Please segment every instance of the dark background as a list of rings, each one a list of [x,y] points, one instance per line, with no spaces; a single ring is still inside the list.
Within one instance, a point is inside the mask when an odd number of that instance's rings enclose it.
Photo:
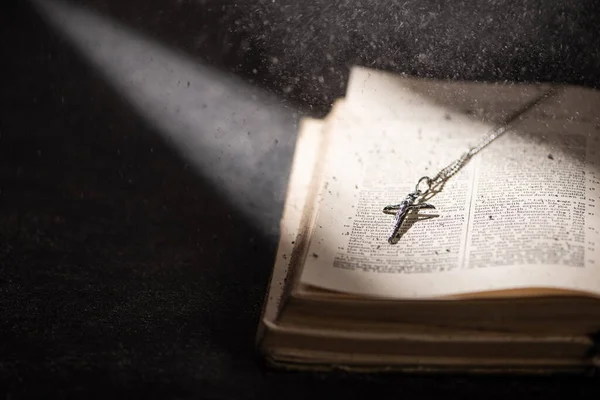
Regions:
[[[0,25],[0,389],[7,399],[38,397],[262,398],[361,397],[386,393],[401,396],[471,395],[481,397],[600,398],[598,380],[575,378],[521,378],[402,376],[352,376],[343,374],[283,373],[264,370],[254,356],[254,335],[277,243],[214,191],[210,183],[189,169],[185,163],[108,83],[95,74],[71,46],[46,24],[27,1],[14,1],[1,5]],[[597,88],[600,83],[599,8],[597,1],[492,1],[488,2],[396,1],[245,1],[94,0],[81,3],[162,43],[276,94],[283,102],[315,116],[326,114],[332,100],[343,94],[350,64],[358,64],[421,76],[456,79],[571,82]],[[273,190],[284,194],[292,149],[282,145],[281,156],[255,173],[280,184]],[[269,224],[277,225],[283,203],[273,201]],[[293,144],[297,124],[280,127]]]

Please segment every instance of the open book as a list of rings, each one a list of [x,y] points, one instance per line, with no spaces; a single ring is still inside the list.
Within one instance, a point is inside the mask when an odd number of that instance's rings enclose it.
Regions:
[[[364,68],[352,68],[346,96],[338,100],[325,120],[305,119],[301,124],[281,227],[281,237],[257,337],[258,351],[270,364],[295,368],[336,368],[377,370],[528,371],[587,371],[599,364],[594,338],[600,327],[600,92],[580,87],[532,84],[445,82],[400,76]],[[507,117],[551,89],[553,93],[509,125],[509,130],[478,153],[426,201],[436,208],[410,212],[394,245],[387,242],[395,217],[382,212],[385,206],[402,201],[422,176],[433,176],[482,139],[492,129],[504,124]]]

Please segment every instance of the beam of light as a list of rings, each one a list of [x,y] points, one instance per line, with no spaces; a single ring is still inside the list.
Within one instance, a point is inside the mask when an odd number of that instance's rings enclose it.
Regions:
[[[68,39],[139,111],[170,142],[238,209],[247,215],[257,228],[272,237],[278,231],[279,206],[284,202],[284,183],[288,177],[288,165],[295,140],[297,116],[274,98],[227,75],[213,70],[195,61],[86,10],[49,0],[32,0],[56,29],[64,33]],[[403,132],[390,125],[389,145],[378,144],[385,150],[399,149],[403,155],[388,154],[388,160],[377,161],[388,173],[378,172],[372,179],[383,180],[373,183],[390,190],[371,215],[375,223],[367,221],[369,237],[376,237],[378,227],[389,227],[389,217],[382,214],[380,207],[401,199],[405,192],[394,194],[391,189],[399,186],[400,172],[409,173],[402,180],[414,185],[413,171],[420,177],[430,159],[436,172],[468,148],[466,141],[477,142],[496,120],[502,120],[511,108],[518,107],[528,97],[536,94],[536,90],[523,92],[514,98],[503,98],[492,93],[497,87],[486,93],[475,87],[442,83],[425,91],[418,90],[418,85],[405,85],[392,79],[370,85],[364,73],[351,78],[346,100],[351,114],[361,116],[363,131],[352,133],[353,126],[330,134],[350,136],[335,139],[335,152],[330,157],[336,164],[336,179],[328,179],[329,191],[318,205],[323,228],[313,233],[308,254],[318,254],[318,259],[311,257],[303,268],[312,274],[305,282],[334,290],[353,288],[355,293],[368,293],[375,285],[370,276],[348,270],[320,267],[333,265],[341,234],[348,234],[347,217],[353,217],[349,200],[343,208],[337,196],[354,200],[353,188],[360,189],[363,182],[357,179],[365,172],[359,159],[372,147],[363,132],[377,128],[374,123],[397,120],[426,125],[425,121],[451,121],[456,126],[453,142],[461,140],[460,148],[448,148],[449,154],[429,152],[437,146],[419,149],[418,132],[413,132],[413,138],[399,137]],[[547,169],[561,170],[558,164],[541,164],[550,152],[556,157],[559,149],[565,162],[572,161],[578,152],[566,146],[554,149],[551,141],[537,145],[538,139],[545,140],[545,133],[567,131],[586,135],[597,121],[597,97],[574,90],[565,90],[522,121],[519,128],[522,144],[513,137],[503,137],[508,145],[505,158],[521,164],[524,175],[523,182],[542,182]],[[396,274],[379,281],[375,293],[393,296],[424,293],[411,280],[411,275]],[[474,279],[470,273],[455,279],[444,275],[430,275],[467,285],[492,278],[488,289],[504,290],[502,276],[510,276],[510,269],[495,269],[494,273]],[[523,275],[522,285],[545,283],[547,269],[520,265],[514,269]],[[449,186],[435,198],[442,214],[444,204],[453,204]],[[299,229],[297,219],[290,218],[283,223],[283,232],[292,236]],[[587,126],[567,127],[573,115],[587,119]],[[579,287],[584,288],[594,280],[582,273],[569,276],[580,280]],[[549,228],[544,249],[558,251]],[[292,249],[291,240],[279,248],[282,260]],[[409,241],[424,225],[415,223],[405,238]],[[499,110],[495,115],[478,115],[486,109]],[[373,254],[382,255],[377,243],[371,243]],[[361,156],[348,163],[344,157],[356,154]],[[286,268],[286,262],[279,260],[276,268]],[[270,290],[278,289],[275,279]],[[586,167],[590,174],[599,172]],[[357,140],[366,140],[363,147]],[[449,210],[443,215],[454,216]],[[490,102],[499,102],[490,108]]]
[[[54,0],[33,0],[34,4],[49,24],[63,34],[67,39],[135,108],[162,135],[166,142],[174,146],[200,174],[212,182],[217,191],[248,218],[263,233],[270,236],[278,231],[279,216],[284,197],[289,163],[295,140],[297,113],[283,106],[280,100],[227,74],[217,71],[128,29],[89,10]]]

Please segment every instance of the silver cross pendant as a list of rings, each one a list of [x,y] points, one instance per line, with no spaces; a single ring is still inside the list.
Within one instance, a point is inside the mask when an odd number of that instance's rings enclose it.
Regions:
[[[419,196],[419,192],[412,192],[399,204],[384,206],[383,212],[387,214],[395,214],[395,222],[387,243],[392,244],[396,243],[396,239],[403,223],[410,211],[422,209],[435,209],[435,207],[428,203],[422,203],[414,204]]]

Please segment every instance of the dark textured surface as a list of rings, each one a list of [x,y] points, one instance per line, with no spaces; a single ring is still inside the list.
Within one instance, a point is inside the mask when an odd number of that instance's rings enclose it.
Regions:
[[[346,0],[301,2],[293,0],[182,0],[174,2],[166,0],[142,1],[89,0],[78,2],[88,4],[154,37],[159,37],[174,46],[199,55],[217,65],[234,71],[320,112],[344,91],[349,66],[355,64],[431,77],[491,81],[551,81],[600,86],[600,45],[598,41],[600,3],[593,0],[573,2],[562,0],[492,0],[488,1],[462,0],[447,2],[436,0],[381,1],[371,0]]]
[[[394,396],[437,397],[453,394],[493,398],[599,398],[598,382],[575,378],[372,377],[264,372],[254,358],[253,345],[256,323],[270,271],[275,244],[213,192],[211,185],[192,172],[144,120],[23,2],[13,2],[0,13],[0,386],[6,398],[52,397],[255,398],[360,397],[390,391]],[[217,1],[127,1],[88,1],[91,6],[163,42],[245,76],[308,109],[326,110],[329,99],[341,93],[348,65],[356,61],[421,74],[469,78],[571,81],[596,86],[600,81],[597,21],[593,3],[542,2],[493,3],[487,11],[479,7],[472,18],[467,4],[437,6],[437,2],[386,2],[363,1],[329,2],[246,2],[238,6]],[[290,90],[289,77],[302,77]],[[275,219],[283,204],[273,204]],[[283,170],[265,166],[272,175]]]

